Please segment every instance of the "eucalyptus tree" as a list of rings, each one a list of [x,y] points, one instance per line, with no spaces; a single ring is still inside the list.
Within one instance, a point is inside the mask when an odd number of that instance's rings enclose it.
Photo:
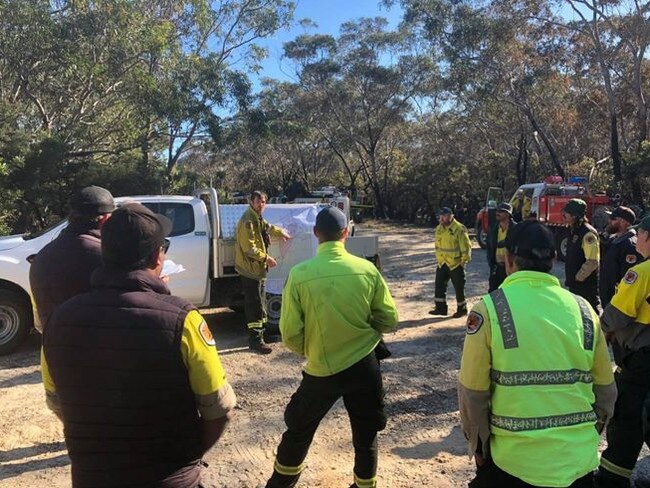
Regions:
[[[411,39],[406,31],[390,31],[384,18],[365,18],[357,21],[344,23],[337,38],[324,35],[303,35],[285,45],[285,56],[296,64],[300,90],[307,94],[313,111],[319,115],[313,122],[343,166],[350,180],[350,186],[359,187],[357,178],[373,193],[377,215],[381,217],[389,216],[386,200],[386,186],[382,184],[390,173],[393,159],[380,154],[382,144],[390,129],[402,123],[411,113],[413,100],[430,94],[435,88],[436,70],[430,58],[412,52]]]
[[[27,145],[14,154],[0,144],[0,157],[6,166],[6,180],[19,189],[32,215],[26,222],[36,218],[42,226],[46,219],[36,214],[52,203],[50,193],[58,189],[55,213],[59,213],[73,187],[85,183],[84,179],[102,173],[101,168],[114,168],[116,173],[126,170],[140,174],[129,181],[140,183],[141,191],[159,190],[161,171],[169,176],[184,153],[218,136],[226,114],[236,105],[248,104],[250,84],[246,74],[256,68],[264,52],[255,42],[290,22],[294,6],[289,0],[0,0],[0,120],[11,130],[24,134]],[[49,158],[40,157],[47,150]],[[112,188],[118,195],[121,188]]]

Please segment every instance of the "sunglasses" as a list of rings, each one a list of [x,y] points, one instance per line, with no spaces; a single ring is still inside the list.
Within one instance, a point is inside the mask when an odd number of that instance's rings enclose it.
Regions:
[[[167,253],[171,243],[170,240],[165,238],[163,243],[161,246],[164,252]]]

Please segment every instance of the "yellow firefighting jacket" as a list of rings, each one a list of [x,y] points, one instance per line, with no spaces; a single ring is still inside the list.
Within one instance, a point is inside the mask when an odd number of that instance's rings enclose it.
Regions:
[[[453,218],[451,223],[447,228],[440,224],[435,228],[435,246],[436,258],[439,266],[446,264],[450,269],[454,269],[459,266],[464,266],[471,260],[471,244],[467,228]]]

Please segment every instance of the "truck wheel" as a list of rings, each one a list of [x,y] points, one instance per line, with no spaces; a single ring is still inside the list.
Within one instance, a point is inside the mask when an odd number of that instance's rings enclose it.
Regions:
[[[487,247],[487,234],[483,229],[481,223],[477,222],[476,227],[476,234],[478,243],[481,248],[484,249]]]
[[[33,320],[29,302],[22,295],[10,290],[0,290],[0,355],[4,355],[10,353],[23,343],[33,325]]]
[[[564,228],[556,228],[554,232],[556,245],[557,259],[562,262],[565,261],[568,243],[569,235],[568,229]]]
[[[266,293],[266,302],[267,318],[266,331],[267,335],[280,335],[279,324],[281,308],[282,298],[282,294],[274,294]]]

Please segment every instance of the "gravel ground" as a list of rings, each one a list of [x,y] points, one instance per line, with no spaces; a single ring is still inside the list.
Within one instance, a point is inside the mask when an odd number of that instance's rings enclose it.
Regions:
[[[464,319],[432,318],[427,312],[432,308],[434,269],[432,230],[403,225],[372,222],[364,226],[364,233],[377,233],[380,237],[383,270],[400,312],[400,330],[386,338],[393,355],[382,363],[387,395],[388,426],[380,435],[379,486],[392,488],[437,487],[463,487],[472,476],[472,464],[466,455],[466,444],[460,429],[455,389],[464,333]],[[236,416],[221,441],[206,457],[209,467],[204,470],[204,486],[216,488],[261,488],[272,471],[275,450],[284,428],[283,410],[300,379],[301,360],[277,343],[271,356],[249,354],[241,316],[226,309],[210,309],[203,312],[215,336],[226,371],[238,397]],[[0,360],[0,487],[69,487],[69,464],[60,423],[46,408],[38,364],[39,352],[34,340],[20,351]],[[353,454],[348,419],[340,401],[322,422],[307,459],[308,466],[298,487],[348,487],[352,481]],[[476,248],[467,271],[467,294],[471,304],[487,289],[487,270],[485,252]],[[451,313],[456,309],[453,299],[449,302]]]

